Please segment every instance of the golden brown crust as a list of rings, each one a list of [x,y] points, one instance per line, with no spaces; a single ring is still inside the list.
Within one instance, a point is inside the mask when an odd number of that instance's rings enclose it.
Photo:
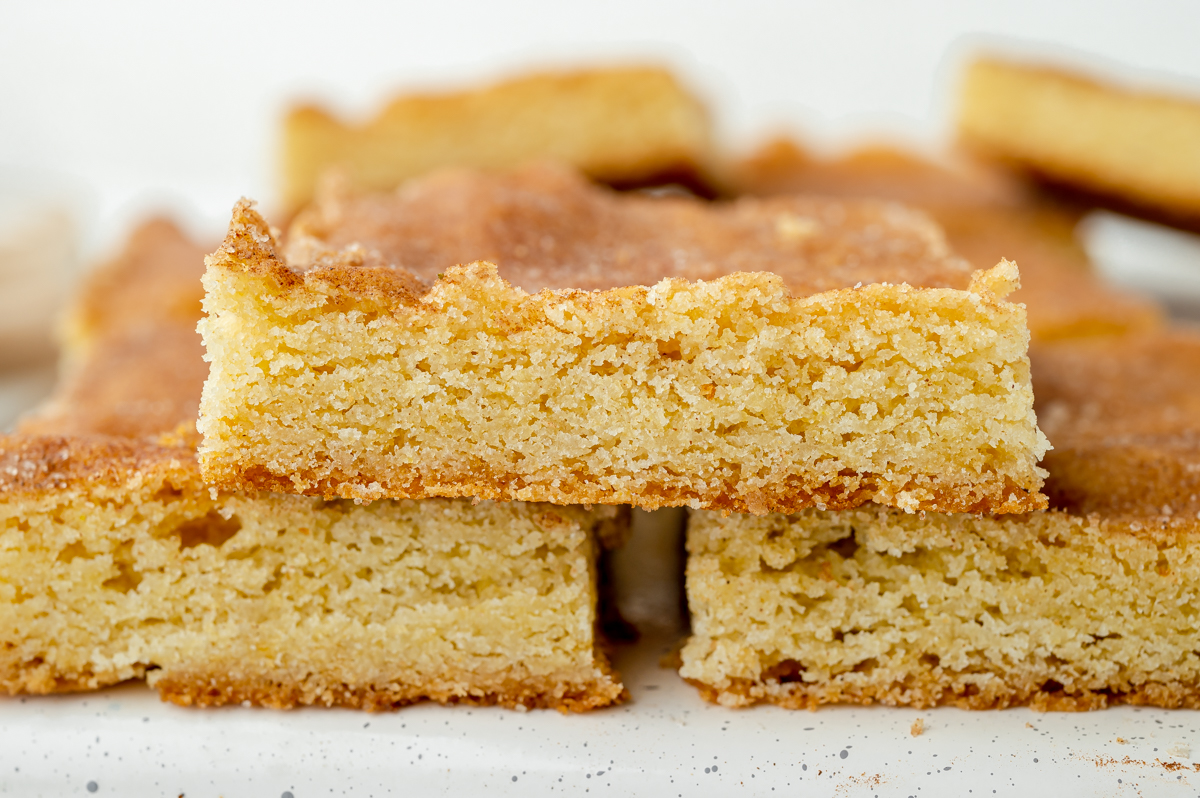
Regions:
[[[67,369],[49,402],[22,420],[16,428],[21,433],[75,435],[100,434],[132,438],[152,436],[173,430],[182,424],[194,425],[198,415],[199,399],[209,369],[203,358],[203,344],[193,321],[189,324],[153,324],[125,329],[101,336],[90,346],[90,351]]]
[[[1054,505],[1080,513],[1146,519],[1195,518],[1200,511],[1200,335],[1180,330],[1105,341],[1062,342],[1034,348],[1031,353],[1037,410],[1042,426],[1054,447],[1044,461],[1051,474],[1046,486]]]
[[[1200,335],[1185,328],[1113,340],[1061,342],[1033,348],[1037,401],[1046,414],[1048,428],[1064,447],[1090,441],[1121,440],[1146,436],[1170,435],[1200,429]]]
[[[1153,301],[1110,288],[1091,274],[1090,262],[1073,234],[1079,212],[1052,204],[1010,176],[972,163],[938,164],[898,150],[880,147],[858,150],[836,159],[821,159],[807,153],[791,141],[781,140],[769,143],[736,166],[734,184],[740,192],[758,195],[800,193],[849,198],[873,197],[913,204],[930,214],[943,228],[950,247],[977,267],[986,268],[1004,258],[1015,261],[1021,267],[1022,287],[1011,300],[1026,303],[1032,338],[1043,341],[1080,336],[1119,334],[1160,328],[1165,314]]]
[[[590,184],[579,175],[545,163],[503,173],[451,171],[429,176],[393,193],[360,195],[332,190],[296,219],[288,233],[287,260],[292,269],[311,268],[330,252],[357,245],[363,247],[362,263],[394,266],[430,283],[453,266],[486,259],[497,264],[504,279],[531,293],[544,289],[600,290],[632,285],[651,285],[666,277],[707,280],[739,271],[777,273],[796,296],[879,282],[926,287],[967,288],[973,269],[950,254],[940,232],[925,216],[893,204],[796,198],[746,199],[726,204],[711,204],[692,199],[621,195]],[[266,246],[265,225],[239,204],[229,254],[268,271],[280,285],[295,286],[280,270],[279,258],[252,254],[241,242]]]
[[[986,710],[1026,706],[1038,711],[1091,711],[1121,704],[1190,709],[1200,708],[1200,683],[1150,681],[1148,676],[1140,685],[1127,683],[1069,693],[1055,683],[1022,683],[1005,681],[1003,674],[993,674],[982,688],[975,681],[981,674],[954,674],[932,669],[901,684],[867,688],[833,683],[787,683],[783,690],[775,689],[764,694],[760,684],[740,678],[724,689],[687,679],[707,701],[724,705],[772,704],[786,708],[814,710],[827,703],[918,707],[953,706],[961,709]]]
[[[595,654],[595,675],[589,682],[557,675],[534,678],[524,677],[484,678],[472,673],[442,672],[436,682],[416,679],[411,683],[388,683],[377,685],[329,684],[318,676],[301,679],[273,675],[230,677],[235,668],[216,666],[211,668],[177,669],[165,672],[139,665],[133,665],[137,679],[149,674],[162,699],[182,706],[205,707],[248,704],[275,709],[292,709],[300,706],[317,705],[378,711],[391,710],[429,699],[444,704],[498,705],[510,708],[557,709],[563,712],[583,712],[628,701],[629,695],[599,648]],[[10,695],[43,695],[94,690],[127,680],[127,674],[90,672],[69,678],[57,673],[45,662],[17,662],[0,652],[0,690]]]
[[[888,145],[868,145],[835,158],[820,157],[804,150],[797,142],[786,138],[777,138],[766,143],[732,167],[733,185],[738,192],[761,196],[800,194],[847,198],[875,197],[929,209],[1020,208],[1034,199],[1025,185],[1004,172],[967,161],[938,163]]]
[[[373,300],[385,305],[389,303],[411,304],[428,292],[428,287],[412,274],[401,268],[390,268],[371,253],[354,247],[339,251],[323,250],[302,268],[292,268],[279,254],[280,248],[274,232],[255,209],[252,201],[243,198],[235,205],[228,235],[217,250],[204,260],[210,268],[231,269],[263,278],[272,289],[281,295],[308,284],[316,284],[358,299]]]
[[[280,291],[301,283],[300,277],[284,263],[277,253],[279,248],[276,233],[253,208],[254,202],[242,197],[235,205],[226,237],[216,251],[205,258],[206,267],[215,262],[225,267],[262,277],[271,282]]]
[[[201,490],[204,486],[196,464],[194,445],[168,443],[164,445],[150,440],[125,439],[101,435],[0,435],[0,494],[9,499],[44,494],[48,492],[86,489],[96,486],[119,487],[131,484],[160,484],[175,490]]]
[[[193,242],[171,222],[164,219],[152,219],[139,226],[131,235],[123,250],[110,261],[96,268],[86,277],[66,315],[65,336],[69,351],[84,348],[103,336],[120,335],[131,327],[160,326],[193,327],[202,314],[203,288],[200,281],[204,270],[204,256],[213,248]]]
[[[17,435],[0,436],[0,492],[9,498],[101,486],[112,487],[157,482],[198,489],[202,484],[195,461],[195,437],[155,440],[160,436],[193,424],[206,372],[202,343],[194,328],[202,313],[204,248],[189,240],[172,222],[154,218],[134,230],[121,253],[89,274],[67,315],[68,361],[66,372],[49,404],[20,422]]]
[[[442,704],[497,705],[509,708],[554,709],[564,712],[583,712],[624,702],[628,694],[601,653],[597,651],[597,673],[593,680],[583,683],[557,675],[534,678],[515,676],[501,678],[485,677],[470,673],[441,672],[437,681],[367,685],[329,684],[319,677],[299,680],[266,676],[231,679],[228,669],[175,671],[155,677],[152,684],[165,701],[184,706],[209,707],[246,703],[276,709],[288,709],[309,705],[335,706],[372,711],[390,710],[430,699]]]
[[[592,677],[581,681],[579,674],[554,674],[538,677],[514,675],[497,677],[449,670],[439,673],[436,680],[414,676],[411,681],[363,685],[332,683],[313,673],[306,678],[277,674],[230,676],[241,671],[238,664],[163,670],[134,663],[134,678],[148,677],[163,699],[182,706],[209,707],[247,703],[274,709],[291,709],[299,706],[318,705],[380,711],[393,709],[426,700],[447,704],[497,705],[509,708],[542,709],[581,712],[625,702],[630,696],[600,648],[596,648]],[[94,690],[128,680],[128,672],[89,672],[68,677],[56,672],[52,666],[40,660],[24,662],[0,650],[0,690],[10,695],[43,695]]]
[[[188,422],[193,425],[198,414],[199,397],[209,369],[203,360],[203,343],[195,328],[202,314],[204,248],[192,242],[170,222],[156,218],[137,228],[120,254],[89,274],[67,313],[64,334],[67,351],[62,376],[50,400],[18,423],[17,431],[27,434],[91,435],[97,434],[136,438],[160,435]]]
[[[555,504],[631,504],[646,510],[700,504],[707,509],[759,514],[765,511],[789,513],[814,506],[832,510],[853,508],[871,500],[883,503],[903,490],[920,496],[912,510],[978,513],[1018,513],[1047,508],[1047,497],[1006,480],[1003,485],[969,483],[936,477],[920,477],[897,487],[895,480],[869,474],[846,476],[840,486],[794,476],[767,492],[747,492],[734,480],[702,493],[651,485],[628,495],[585,481],[552,485],[526,481],[519,477],[488,475],[486,467],[477,464],[460,474],[431,475],[415,469],[394,469],[394,473],[372,476],[371,492],[379,497],[406,499],[470,496],[482,500],[507,501],[545,501]],[[361,474],[335,471],[330,475],[275,474],[259,464],[236,467],[215,459],[204,463],[206,480],[227,489],[274,491],[332,498],[364,498]],[[295,478],[307,478],[304,487],[298,491]]]
[[[1173,526],[1193,521],[1200,513],[1200,432],[1192,431],[1182,435],[1104,440],[1089,444],[1064,445],[1047,455],[1043,462],[1051,470],[1046,489],[1052,506],[1083,514],[1141,522],[1148,530],[1161,523]]]
[[[1128,291],[1114,288],[1093,274],[1090,262],[1074,235],[1076,215],[1040,205],[1021,209],[983,209],[961,208],[928,209],[944,229],[953,249],[974,264],[994,263],[997,256],[1013,260],[1021,266],[1022,286],[1010,299],[1026,305],[1032,339],[1042,342],[1079,337],[1120,335],[1154,330],[1164,325],[1165,313],[1156,302]]]

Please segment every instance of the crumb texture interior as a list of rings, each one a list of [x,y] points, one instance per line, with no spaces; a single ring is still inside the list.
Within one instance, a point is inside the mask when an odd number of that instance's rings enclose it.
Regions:
[[[10,495],[0,508],[0,685],[8,691],[37,693],[98,687],[143,676],[167,698],[182,704],[208,705],[246,701],[279,707],[316,703],[385,708],[423,699],[582,709],[612,703],[623,690],[595,648],[594,528],[617,518],[616,510],[450,501],[382,502],[366,505],[293,496],[211,495],[185,470],[180,478],[143,473],[123,483],[73,482],[57,490]]]
[[[675,280],[602,292],[525,292],[506,283],[487,263],[454,268],[424,294],[360,285],[391,270],[332,265],[296,274],[276,261],[268,232],[249,223],[240,238],[210,257],[203,331],[211,368],[201,407],[201,462],[206,478],[222,485],[362,498],[452,496],[578,503],[684,504],[759,513],[814,505],[849,506],[872,500],[912,510],[1019,511],[1044,505],[1036,462],[1046,445],[1033,416],[1023,309],[999,299],[1017,277],[1011,263],[979,276],[971,291],[874,285],[797,299],[771,274],[735,274],[708,283]]]
[[[1158,519],[1152,524],[1050,512],[1008,517],[928,514],[925,519],[877,507],[848,511],[755,517],[693,512],[689,526],[687,587],[694,633],[683,651],[682,676],[698,684],[709,699],[731,707],[766,701],[796,708],[836,702],[989,708],[1028,703],[1039,709],[1091,709],[1122,701],[1172,707],[1197,705],[1200,657],[1196,650],[1200,529],[1194,520]]]

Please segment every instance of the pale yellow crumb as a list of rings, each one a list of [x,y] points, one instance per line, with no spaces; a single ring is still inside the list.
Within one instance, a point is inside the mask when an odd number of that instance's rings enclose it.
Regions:
[[[143,676],[168,699],[185,704],[254,703],[280,707],[313,703],[385,708],[425,698],[580,709],[612,703],[623,691],[596,650],[595,546],[603,525],[618,521],[619,510],[440,500],[356,504],[350,500],[327,502],[298,496],[207,493],[188,451],[87,443],[30,437],[0,439],[0,465],[19,476],[0,478],[0,626],[0,691],[37,693],[89,689]],[[90,458],[91,472],[52,474],[57,464]],[[28,482],[22,463],[52,469],[41,484]]]
[[[918,516],[869,506],[850,511],[814,511],[762,517],[693,512],[688,531],[687,591],[693,633],[683,650],[680,673],[712,700],[728,707],[767,702],[798,708],[827,703],[878,703],[924,707],[947,704],[968,708],[993,708],[1027,704],[1039,709],[1090,709],[1121,701],[1173,707],[1200,707],[1200,663],[1191,653],[1196,604],[1190,588],[1200,579],[1200,525],[1195,520],[1143,527],[1138,521],[1050,512],[1005,516],[928,514],[923,522]]]
[[[198,335],[203,251],[169,223],[156,220],[137,230],[122,254],[90,276],[67,318],[67,376],[50,406],[22,422],[20,435],[0,436],[0,691],[38,693],[87,690],[142,676],[168,700],[187,705],[252,704],[281,707],[316,703],[382,709],[424,699],[582,710],[619,701],[624,690],[597,645],[597,546],[617,544],[628,526],[622,510],[454,500],[355,502],[218,490],[202,482],[195,459],[195,416],[206,369]]]

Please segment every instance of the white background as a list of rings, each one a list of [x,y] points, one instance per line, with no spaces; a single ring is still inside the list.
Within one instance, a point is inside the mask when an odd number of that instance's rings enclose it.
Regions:
[[[785,128],[832,148],[881,131],[930,147],[947,137],[949,102],[962,57],[978,44],[1081,63],[1139,82],[1200,92],[1200,12],[1187,0],[1147,2],[951,2],[876,0],[717,3],[620,0],[589,4],[549,0],[497,2],[425,2],[253,3],[219,0],[196,4],[152,2],[9,2],[0,7],[0,164],[47,168],[79,177],[93,189],[102,238],[111,242],[136,213],[165,199],[214,231],[242,193],[268,203],[274,198],[274,143],[281,114],[293,101],[316,98],[350,114],[369,114],[394,90],[455,87],[534,66],[578,64],[622,59],[650,60],[672,65],[710,103],[726,142],[743,147]]]

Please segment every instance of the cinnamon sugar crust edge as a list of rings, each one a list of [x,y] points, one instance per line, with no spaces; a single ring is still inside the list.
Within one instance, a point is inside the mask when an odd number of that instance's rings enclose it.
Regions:
[[[429,291],[429,287],[407,271],[367,262],[368,254],[364,250],[353,248],[337,253],[331,253],[308,273],[298,273],[277,254],[280,250],[277,233],[254,208],[252,201],[242,197],[234,207],[228,234],[218,249],[204,260],[208,268],[228,269],[260,277],[280,295],[302,288],[310,281],[317,282],[327,289],[358,299],[374,300],[382,305],[393,303],[404,305],[413,305]]]
[[[1008,681],[999,675],[982,690],[974,685],[953,684],[953,674],[947,677],[937,670],[929,670],[903,683],[864,689],[841,685],[820,684],[797,686],[793,689],[763,694],[761,684],[742,679],[731,680],[729,687],[721,688],[690,679],[684,679],[697,689],[704,700],[724,706],[747,706],[755,704],[769,704],[788,709],[816,711],[820,706],[842,704],[867,706],[877,704],[894,707],[927,708],[949,706],[971,710],[995,710],[1024,706],[1040,712],[1056,711],[1065,712],[1092,711],[1122,704],[1177,709],[1200,709],[1200,681],[1151,681],[1112,688],[1071,692],[1041,683]]]
[[[210,707],[241,704],[248,701],[253,705],[276,709],[291,709],[302,706],[317,705],[377,711],[387,711],[426,701],[447,705],[500,706],[510,709],[556,709],[563,713],[587,711],[623,703],[629,699],[629,694],[616,677],[606,659],[597,653],[597,676],[593,681],[583,683],[550,677],[523,679],[518,676],[500,679],[478,680],[471,674],[439,674],[439,684],[451,675],[461,682],[474,685],[469,692],[420,683],[360,687],[341,684],[328,685],[303,681],[277,681],[268,677],[231,679],[225,670],[172,672],[154,680],[153,686],[165,700],[181,706]]]
[[[85,490],[98,486],[110,489],[122,489],[132,481],[142,484],[162,484],[169,490],[204,490],[204,483],[196,466],[195,435],[182,430],[184,435],[167,435],[157,439],[126,439],[102,435],[23,434],[0,436],[0,495],[10,500],[42,495],[53,491]]]
[[[771,489],[755,492],[739,491],[734,483],[719,490],[702,493],[655,485],[636,491],[616,491],[583,481],[556,486],[486,475],[477,468],[457,479],[436,480],[418,472],[374,479],[368,495],[400,499],[473,497],[479,500],[548,502],[554,504],[630,504],[646,510],[701,505],[706,509],[736,513],[793,512],[814,507],[831,510],[851,509],[869,502],[888,504],[898,501],[911,502],[912,512],[1021,513],[1048,508],[1048,497],[1007,480],[999,485],[973,485],[936,478],[918,478],[902,485],[871,474],[844,477],[842,486],[794,477]],[[205,480],[224,489],[272,491],[331,498],[362,499],[366,493],[357,473],[341,472],[319,477],[314,474],[277,474],[252,461],[241,467],[203,460]]]
[[[471,673],[440,672],[436,681],[418,679],[364,686],[327,682],[315,674],[301,680],[273,674],[230,677],[231,669],[215,663],[210,669],[200,665],[163,670],[142,665],[136,667],[135,679],[147,678],[151,688],[156,690],[164,701],[187,707],[213,707],[246,704],[279,710],[313,705],[377,711],[387,711],[426,701],[449,704],[531,709],[556,709],[562,712],[583,712],[627,702],[629,695],[599,647],[595,654],[593,679],[582,681],[551,677],[523,678],[518,675],[482,679]],[[129,675],[117,673],[90,673],[68,678],[54,673],[49,665],[39,662],[6,664],[0,671],[0,689],[11,695],[42,695],[89,691],[122,683]]]

